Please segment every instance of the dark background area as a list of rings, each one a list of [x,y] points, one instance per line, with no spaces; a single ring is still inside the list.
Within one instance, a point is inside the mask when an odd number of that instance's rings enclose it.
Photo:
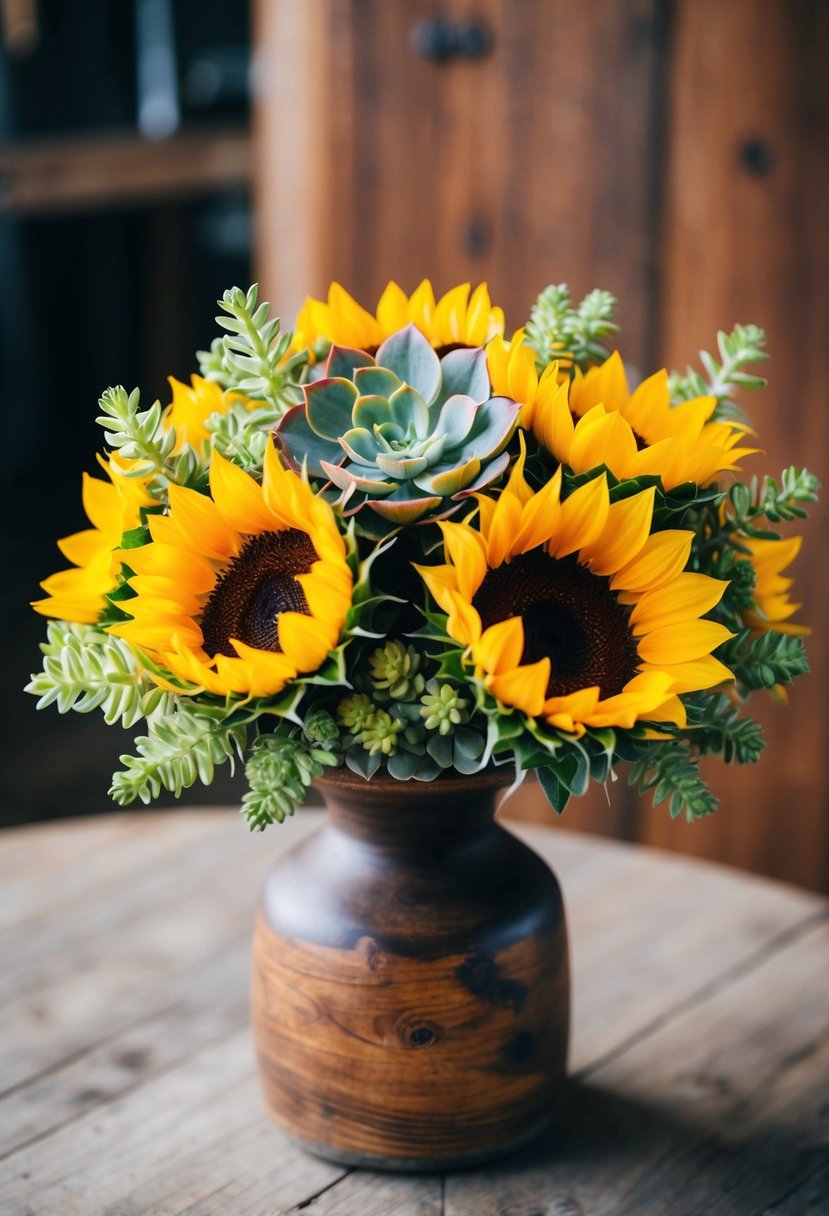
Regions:
[[[186,381],[196,367],[195,354],[215,336],[215,301],[226,287],[251,281],[250,198],[244,182],[216,188],[195,169],[191,181],[166,189],[162,181],[145,197],[141,186],[119,195],[118,168],[105,166],[97,183],[95,156],[114,137],[144,156],[152,135],[183,141],[198,134],[197,154],[210,155],[211,132],[244,134],[249,122],[249,16],[246,4],[210,5],[179,0],[175,3],[41,0],[36,7],[37,29],[30,34],[5,28],[0,60],[0,141],[24,158],[0,178],[0,398],[2,402],[3,550],[6,559],[0,601],[4,696],[0,699],[2,764],[0,822],[9,823],[110,808],[105,790],[130,737],[104,726],[98,715],[36,713],[35,700],[21,690],[37,666],[46,621],[28,608],[42,578],[66,566],[54,540],[86,526],[80,495],[82,470],[94,473],[104,434],[95,422],[97,398],[108,384],[140,385],[144,402],[169,401],[168,374]],[[63,165],[66,151],[82,199],[51,206],[47,179],[42,198],[15,206],[15,171],[25,183],[31,153]],[[228,801],[227,779],[189,793],[190,801]]]

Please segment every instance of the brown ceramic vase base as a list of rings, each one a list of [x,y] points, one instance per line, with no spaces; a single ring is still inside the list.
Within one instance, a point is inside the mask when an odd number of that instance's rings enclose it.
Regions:
[[[326,824],[280,860],[266,881],[254,936],[252,1011],[255,1043],[268,1109],[295,1141],[336,1163],[405,1170],[435,1170],[478,1164],[523,1145],[548,1123],[563,1087],[569,1024],[568,951],[562,898],[554,875],[537,855],[494,821],[496,796],[511,780],[508,772],[444,777],[428,784],[376,777],[369,781],[340,770],[318,782],[330,811]]]

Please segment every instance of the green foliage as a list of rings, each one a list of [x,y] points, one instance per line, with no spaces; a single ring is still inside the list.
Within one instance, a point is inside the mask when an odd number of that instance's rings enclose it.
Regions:
[[[106,389],[98,403],[103,413],[95,420],[106,430],[108,447],[118,451],[126,460],[135,461],[135,465],[124,474],[129,477],[141,477],[152,478],[147,489],[159,498],[169,484],[192,486],[205,482],[205,474],[203,464],[198,454],[186,444],[175,456],[176,432],[164,424],[164,410],[158,400],[147,410],[139,410],[140,396],[137,387],[129,395],[121,385]]]
[[[726,763],[748,764],[756,762],[764,749],[765,741],[761,725],[751,718],[741,716],[740,708],[727,694],[697,695],[688,698],[688,722],[687,733],[693,746],[700,754],[720,754]]]
[[[600,362],[607,358],[610,351],[604,341],[618,332],[618,326],[614,321],[617,300],[608,291],[594,290],[587,294],[578,306],[573,306],[567,284],[549,285],[536,299],[525,331],[528,344],[535,350],[540,366],[545,367],[554,359],[573,362],[584,370],[591,364]]]
[[[427,684],[425,693],[421,697],[421,716],[424,720],[427,730],[437,730],[440,735],[447,735],[452,732],[453,728],[468,721],[468,711],[471,701],[461,695],[459,691],[449,683],[442,683],[432,678]]]
[[[328,711],[319,707],[307,710],[303,726],[304,735],[309,742],[331,749],[336,749],[339,738],[339,730],[336,722]]]
[[[249,719],[239,719],[225,709],[209,707],[181,699],[172,713],[149,721],[148,734],[135,739],[137,755],[124,754],[119,758],[125,769],[114,773],[109,795],[122,807],[138,800],[146,804],[164,788],[176,797],[199,780],[207,786],[212,782],[216,766],[242,756],[247,739]]]
[[[322,775],[326,766],[337,765],[339,758],[323,747],[310,747],[299,739],[273,733],[260,735],[255,739],[245,758],[245,772],[249,787],[243,798],[242,813],[252,831],[262,831],[271,824],[283,822],[304,800],[307,789],[315,778]]]
[[[279,417],[303,399],[298,379],[307,361],[305,352],[288,356],[292,336],[289,332],[281,333],[279,318],[270,318],[268,303],[258,303],[258,285],[254,284],[245,292],[238,288],[227,290],[218,304],[223,314],[216,318],[217,324],[227,332],[220,342],[214,341],[209,352],[198,352],[201,374],[217,382],[226,390],[233,390],[253,399],[267,401]]]
[[[767,689],[790,683],[798,676],[808,673],[809,667],[802,638],[798,636],[775,632],[771,630],[758,635],[749,630],[743,630],[720,649],[719,654],[722,660],[734,673],[738,686],[745,690]]]
[[[142,718],[166,711],[170,698],[150,680],[146,672],[139,667],[135,655],[125,641],[102,632],[95,626],[49,621],[46,641],[40,648],[44,656],[42,671],[32,675],[26,691],[38,697],[38,710],[54,703],[60,713],[75,712],[87,713],[100,708],[108,725],[118,724],[127,729]]]
[[[398,640],[389,640],[368,655],[369,679],[374,700],[381,703],[391,700],[410,701],[420,695],[425,687],[425,679],[420,670],[422,658],[412,645]]]
[[[767,383],[763,378],[743,370],[746,366],[767,359],[764,330],[754,325],[736,325],[730,334],[719,330],[717,337],[719,361],[706,351],[701,351],[700,356],[706,375],[688,366],[684,375],[674,372],[669,381],[672,402],[676,403],[703,396],[714,396],[717,402],[713,418],[743,421],[743,414],[732,398],[739,388],[760,389]]]
[[[393,716],[382,708],[377,708],[362,733],[362,746],[372,755],[392,756],[397,750],[399,733],[405,729],[405,720]]]
[[[807,515],[806,505],[817,501],[820,487],[819,479],[807,469],[790,466],[782,471],[779,484],[774,478],[767,476],[760,483],[755,476],[749,483],[737,483],[731,487],[727,497],[731,526],[745,535],[767,535],[756,530],[758,521],[766,520],[772,523],[789,522]]]
[[[698,758],[693,755],[689,743],[678,739],[649,743],[647,752],[631,766],[628,776],[629,783],[641,793],[651,792],[654,808],[667,798],[671,817],[676,818],[683,812],[689,822],[712,813],[719,803],[708,789],[700,775]]]
[[[213,448],[226,458],[234,462],[250,474],[256,476],[261,474],[264,458],[268,443],[272,442],[271,430],[281,415],[280,411],[269,404],[264,404],[252,410],[248,409],[245,402],[234,402],[226,412],[215,412],[205,422],[205,428],[211,435]]]

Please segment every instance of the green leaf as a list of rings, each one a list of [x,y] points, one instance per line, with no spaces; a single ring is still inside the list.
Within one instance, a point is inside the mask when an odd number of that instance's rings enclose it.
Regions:
[[[149,529],[145,526],[139,526],[122,533],[120,544],[121,549],[131,549],[140,547],[148,543],[151,539]]]
[[[439,359],[427,340],[414,324],[409,324],[382,343],[376,354],[376,364],[392,371],[400,381],[409,385],[418,391],[428,405],[435,400],[441,385],[441,367]]]
[[[353,381],[356,371],[366,369],[375,371],[375,360],[367,352],[356,349],[331,345],[325,364],[325,378],[343,378]]]
[[[471,397],[474,402],[481,403],[488,399],[490,392],[490,384],[485,350],[478,348],[452,350],[441,359],[442,383],[440,391],[432,408],[441,406],[452,397],[458,395]]]
[[[643,793],[652,791],[654,807],[667,800],[671,817],[675,818],[684,812],[689,822],[712,813],[718,805],[717,800],[709,790],[700,776],[698,760],[691,755],[689,742],[670,740],[660,743],[652,742],[646,754],[633,764],[629,772],[629,783]]]
[[[346,432],[352,428],[352,412],[358,396],[356,388],[352,382],[343,378],[334,378],[315,382],[306,386],[305,391],[307,424],[318,437],[335,442]]]
[[[569,789],[560,779],[556,771],[552,766],[537,768],[537,779],[550,805],[558,816],[562,814],[566,807],[570,797]]]
[[[319,436],[309,425],[304,406],[298,406],[288,410],[279,423],[275,432],[275,438],[287,461],[297,471],[301,471],[304,465],[312,477],[326,478],[326,474],[322,466],[323,461],[336,465],[341,463],[345,458],[345,454],[337,443]]]

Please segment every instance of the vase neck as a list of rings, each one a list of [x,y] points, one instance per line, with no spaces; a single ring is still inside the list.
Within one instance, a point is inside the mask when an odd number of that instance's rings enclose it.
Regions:
[[[367,842],[378,848],[399,849],[416,849],[427,843],[432,846],[441,841],[448,843],[470,838],[490,829],[494,818],[498,794],[508,780],[471,781],[448,777],[429,782],[398,782],[389,778],[360,783],[324,781],[320,784],[332,826],[344,835]]]

